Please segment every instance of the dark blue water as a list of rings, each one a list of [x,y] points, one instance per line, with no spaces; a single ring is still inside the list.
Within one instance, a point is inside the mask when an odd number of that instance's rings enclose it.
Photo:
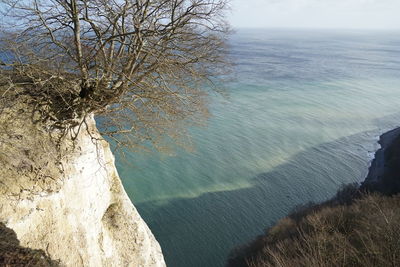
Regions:
[[[285,215],[296,205],[310,201],[320,201],[331,197],[341,184],[364,180],[372,153],[377,149],[376,136],[400,124],[400,32],[386,32],[258,30],[239,30],[231,39],[231,53],[235,64],[234,80],[227,85],[229,97],[213,95],[210,107],[213,115],[206,128],[191,129],[194,144],[197,149],[193,152],[177,151],[175,157],[157,153],[149,154],[129,154],[128,159],[133,165],[117,159],[118,168],[128,193],[160,243],[168,265],[174,267],[223,266],[231,249],[252,239],[277,220]]]

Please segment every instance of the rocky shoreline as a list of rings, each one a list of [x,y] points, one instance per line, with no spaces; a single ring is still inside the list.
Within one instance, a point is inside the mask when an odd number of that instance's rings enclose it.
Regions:
[[[332,255],[342,253],[343,242],[351,245],[348,252],[353,254],[355,261],[348,261],[347,266],[367,266],[369,262],[381,263],[372,266],[388,266],[387,256],[377,257],[369,253],[365,259],[365,252],[374,246],[380,249],[381,255],[393,255],[397,253],[393,251],[391,246],[385,246],[398,234],[398,230],[388,235],[388,231],[399,228],[398,218],[391,216],[389,222],[380,220],[384,208],[386,213],[399,214],[400,186],[400,127],[380,135],[379,139],[380,149],[376,151],[375,157],[371,163],[366,179],[360,184],[356,183],[343,186],[333,198],[322,203],[310,203],[293,210],[290,214],[267,229],[264,234],[259,236],[251,242],[232,250],[226,266],[232,267],[265,266],[275,266],[279,265],[292,266],[332,266]],[[330,247],[331,253],[324,254],[322,262],[314,263],[317,258],[312,252],[321,250],[320,246],[311,249],[303,244],[321,244],[321,242]],[[362,236],[356,241],[353,236],[347,236],[347,232],[355,232]],[[337,242],[332,238],[332,232],[336,232],[342,238]],[[319,240],[313,243],[318,236],[322,236],[329,234],[330,238]],[[362,241],[369,235],[370,244],[365,245]],[[322,225],[315,225],[315,222],[326,222]],[[391,243],[395,251],[398,246]],[[381,194],[368,194],[368,192],[376,192]],[[335,251],[334,247],[342,249]],[[304,229],[310,232],[305,234]],[[394,266],[399,266],[396,261]],[[359,260],[364,258],[365,262]],[[329,232],[324,231],[330,228]],[[387,236],[391,237],[386,240]]]
[[[365,180],[361,185],[361,189],[372,192],[379,192],[385,195],[392,195],[400,192],[400,127],[381,135],[378,142],[382,147],[377,151],[369,169],[368,174]]]

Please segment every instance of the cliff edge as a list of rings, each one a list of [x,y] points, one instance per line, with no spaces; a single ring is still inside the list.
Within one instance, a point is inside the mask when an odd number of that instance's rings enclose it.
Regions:
[[[368,175],[361,186],[361,190],[372,192],[378,192],[385,195],[394,195],[400,193],[400,128],[397,128],[380,136],[379,143],[382,147],[375,153],[375,157],[371,164]]]
[[[3,101],[0,110],[0,222],[15,232],[21,246],[36,250],[42,250],[53,260],[57,261],[63,266],[165,266],[160,246],[126,194],[114,165],[114,159],[107,142],[102,139],[96,127],[93,117],[86,120],[79,130],[80,134],[75,136],[73,131],[66,134],[52,128],[41,121],[37,110],[30,102],[30,98],[22,94],[13,96],[7,101]]]

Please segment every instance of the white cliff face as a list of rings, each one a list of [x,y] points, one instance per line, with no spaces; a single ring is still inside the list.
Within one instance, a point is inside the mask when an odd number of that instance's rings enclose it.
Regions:
[[[45,250],[53,260],[59,260],[62,266],[165,266],[161,248],[146,224],[135,209],[123,188],[114,164],[114,158],[106,141],[102,140],[96,128],[92,117],[87,120],[88,127],[83,128],[74,143],[69,137],[62,140],[60,146],[55,147],[49,134],[37,124],[31,123],[24,114],[13,120],[15,113],[7,110],[1,114],[0,124],[12,123],[0,131],[0,160],[2,167],[0,171],[0,221],[15,231],[22,246]]]

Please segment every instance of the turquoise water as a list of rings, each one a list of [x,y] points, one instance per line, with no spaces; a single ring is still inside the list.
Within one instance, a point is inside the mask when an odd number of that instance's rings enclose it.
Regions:
[[[206,127],[191,129],[195,152],[187,152],[178,150],[174,156],[159,154],[128,154],[129,164],[117,158],[117,166],[127,192],[160,243],[168,265],[174,267],[223,266],[231,249],[252,239],[277,220],[285,215],[296,205],[310,201],[320,201],[332,196],[341,184],[362,181],[366,174],[371,155],[378,148],[376,141],[378,135],[400,125],[400,32],[365,32],[266,30],[239,30],[231,39],[231,52],[235,65],[234,80],[227,84],[228,97],[212,94],[210,108],[213,115]]]

